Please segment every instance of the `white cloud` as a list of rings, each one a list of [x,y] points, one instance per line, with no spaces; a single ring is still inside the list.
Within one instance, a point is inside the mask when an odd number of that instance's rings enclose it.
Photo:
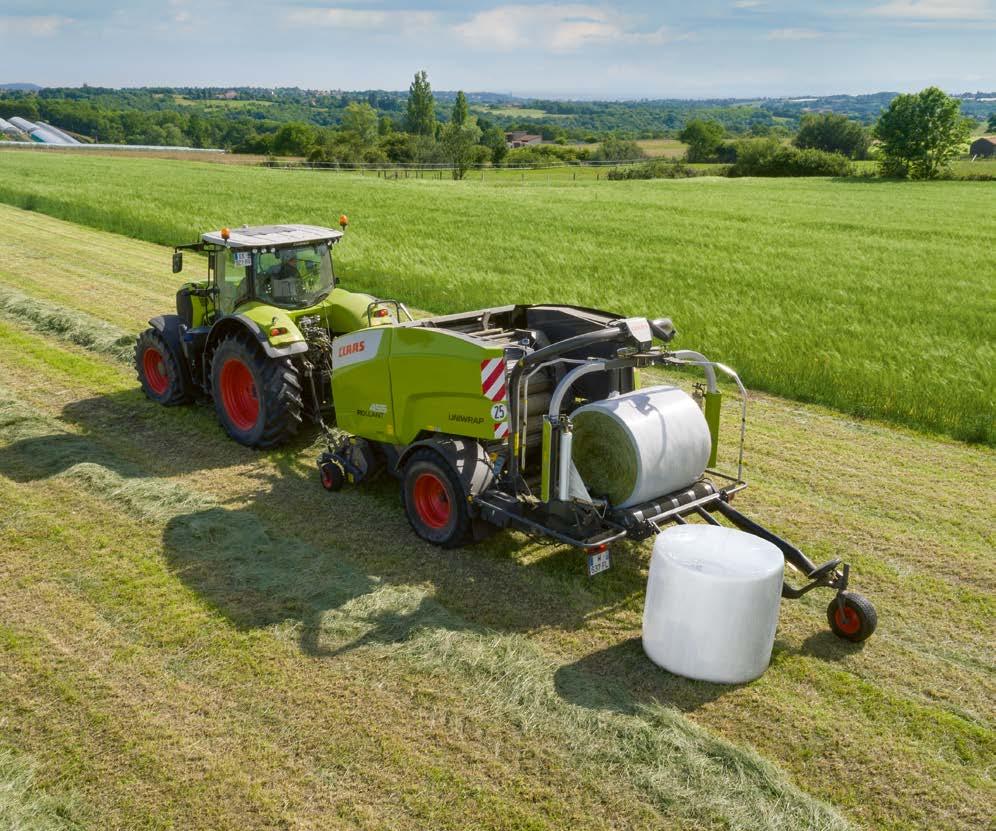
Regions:
[[[811,40],[823,37],[823,33],[816,30],[803,28],[783,28],[770,31],[767,36],[769,40],[792,41]]]
[[[476,48],[501,51],[530,48],[562,53],[575,51],[590,46],[606,44],[652,44],[663,43],[673,38],[666,26],[643,32],[632,26],[625,16],[610,8],[581,4],[544,4],[538,5],[510,4],[478,12],[464,22],[453,26],[454,31],[466,42]]]
[[[430,11],[380,10],[345,8],[298,8],[287,12],[284,17],[284,23],[295,26],[324,26],[343,29],[366,30],[393,27],[410,29],[432,25],[437,19],[436,13]]]
[[[0,16],[0,34],[23,34],[42,37],[54,35],[61,29],[75,22],[72,18],[55,15],[46,15],[42,16]]]
[[[755,9],[763,6],[765,4],[759,0],[737,0],[733,4],[734,7],[740,9]]]
[[[892,0],[894,1],[870,9],[869,14],[886,17],[921,20],[975,20],[991,18],[995,13],[988,0]]]

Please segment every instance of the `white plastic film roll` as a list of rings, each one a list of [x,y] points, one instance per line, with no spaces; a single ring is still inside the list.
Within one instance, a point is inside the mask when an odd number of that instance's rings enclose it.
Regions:
[[[583,406],[573,413],[574,434],[572,456],[579,473],[593,495],[607,498],[614,507],[627,507],[684,489],[697,481],[704,471],[710,455],[711,437],[702,410],[688,394],[675,386],[659,386],[639,390]]]

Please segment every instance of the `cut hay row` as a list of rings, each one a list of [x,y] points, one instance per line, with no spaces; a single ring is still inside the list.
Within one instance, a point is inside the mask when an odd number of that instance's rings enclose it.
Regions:
[[[77,814],[76,806],[69,800],[51,795],[38,787],[35,772],[28,762],[0,745],[0,827],[12,831],[71,831],[82,827],[72,818]],[[3,640],[3,629],[0,623],[0,646]]]
[[[410,540],[390,482],[329,497],[313,482],[313,449],[299,448],[262,457],[223,440],[208,407],[162,412],[140,398],[128,369],[12,328],[7,320],[0,366],[25,400],[83,431],[105,451],[98,463],[115,467],[124,458],[143,470],[227,495],[235,507],[248,506],[256,519],[303,542],[302,548],[245,547],[241,557],[211,559],[214,535],[177,528],[168,551],[189,551],[176,562],[195,593],[236,621],[261,620],[278,627],[304,656],[335,655],[326,672],[355,653],[338,651],[346,629],[362,643],[390,651],[422,642],[411,633],[438,629],[437,619],[466,621],[473,632],[524,633],[545,660],[538,684],[549,692],[550,665],[555,695],[590,715],[632,714],[668,702],[732,741],[757,748],[789,770],[794,780],[871,827],[901,828],[928,823],[968,830],[983,820],[993,784],[974,775],[993,749],[990,629],[993,578],[984,504],[966,504],[962,494],[984,490],[991,453],[875,426],[848,423],[817,409],[762,398],[754,402],[750,441],[753,513],[821,557],[843,556],[855,563],[862,589],[874,596],[888,622],[871,648],[853,650],[822,637],[822,599],[784,607],[773,666],[759,683],[730,689],[680,680],[650,667],[633,638],[638,631],[646,554],[637,546],[620,547],[606,580],[587,582],[575,557],[506,534],[466,552],[444,553]],[[339,630],[339,585],[355,586],[336,567],[346,562],[361,578],[357,593],[384,613],[356,612],[366,623],[347,617]],[[473,694],[466,705],[493,714],[494,699]],[[434,604],[427,618],[404,610],[421,608],[427,585]],[[881,489],[900,458],[907,476]],[[497,720],[532,726],[536,715],[524,714]],[[488,648],[486,640],[459,642],[471,653]],[[59,264],[53,263],[43,282],[58,285]],[[785,742],[786,724],[798,731],[793,742]],[[430,670],[443,685],[450,670]],[[813,467],[814,457],[833,461]]]
[[[363,643],[387,645],[385,658],[408,660],[418,671],[438,673],[440,682],[459,683],[480,699],[478,706],[486,718],[510,720],[537,748],[563,744],[575,765],[593,779],[610,771],[613,778],[637,786],[648,803],[671,821],[690,821],[701,827],[843,829],[848,825],[828,807],[798,791],[768,762],[701,729],[673,710],[659,707],[643,708],[638,715],[595,713],[566,703],[554,690],[555,667],[525,637],[477,629],[440,606],[422,587],[386,586],[359,574],[328,551],[321,552],[265,526],[250,512],[222,508],[207,494],[193,492],[178,484],[163,481],[118,459],[104,464],[88,461],[105,453],[88,439],[65,431],[58,421],[25,407],[10,389],[0,386],[0,440],[9,454],[21,455],[21,473],[41,477],[57,476],[106,503],[110,512],[123,510],[143,520],[164,525],[171,537],[193,548],[199,540],[211,540],[210,564],[251,591],[264,592],[285,587],[247,584],[254,570],[239,568],[247,558],[272,559],[278,552],[296,562],[329,562],[341,595],[331,604],[335,611],[321,617],[316,631],[296,633],[311,638],[314,651],[331,653]],[[567,678],[567,683],[585,684],[584,677]],[[17,446],[31,446],[30,457]]]

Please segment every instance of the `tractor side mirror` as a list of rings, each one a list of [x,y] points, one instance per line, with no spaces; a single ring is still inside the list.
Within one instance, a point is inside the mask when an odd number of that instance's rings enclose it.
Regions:
[[[175,252],[172,256],[172,272],[175,274],[181,272],[183,267],[183,257],[182,252]]]

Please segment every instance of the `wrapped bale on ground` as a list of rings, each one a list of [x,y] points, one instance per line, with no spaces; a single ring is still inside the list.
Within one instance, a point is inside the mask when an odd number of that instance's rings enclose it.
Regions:
[[[615,507],[630,507],[660,496],[684,489],[699,479],[705,470],[710,455],[711,437],[704,415],[694,399],[675,386],[658,386],[639,390],[585,405],[572,414],[574,432],[571,455],[581,477],[592,494],[606,499]]]

